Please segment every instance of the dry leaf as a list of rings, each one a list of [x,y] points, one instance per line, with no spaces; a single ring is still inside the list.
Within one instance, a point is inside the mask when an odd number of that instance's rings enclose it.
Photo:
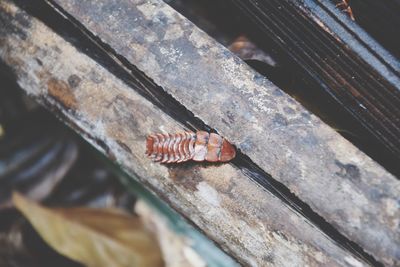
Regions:
[[[261,49],[254,43],[244,35],[240,35],[229,45],[228,49],[239,57],[243,60],[245,61],[250,60],[254,60],[263,62],[272,67],[277,67],[277,63],[270,54],[267,53]]]
[[[159,241],[159,242],[164,257],[166,267],[204,267],[208,265],[195,250],[191,246],[193,242],[189,238],[176,233],[170,227],[166,218],[160,214],[143,200],[136,201],[135,212],[139,214],[141,219],[148,225],[151,226],[151,230],[155,233]]]
[[[57,251],[63,255],[88,266],[103,267],[119,267],[132,266],[139,267],[143,266],[148,267],[153,267],[163,266],[161,255],[158,245],[151,235],[145,229],[139,218],[130,216],[116,210],[106,209],[72,208],[64,209],[60,208],[54,209],[47,208],[40,205],[25,198],[17,193],[13,193],[13,200],[16,207],[20,210],[46,242]]]

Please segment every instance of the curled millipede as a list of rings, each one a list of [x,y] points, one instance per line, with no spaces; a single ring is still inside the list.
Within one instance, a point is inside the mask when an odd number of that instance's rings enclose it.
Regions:
[[[225,162],[229,161],[235,157],[236,153],[235,148],[226,139],[215,133],[208,133],[204,131],[195,132],[185,132],[173,134],[152,134],[147,137],[146,148],[146,155],[154,161],[164,163],[178,163],[190,160],[198,161],[221,162]]]

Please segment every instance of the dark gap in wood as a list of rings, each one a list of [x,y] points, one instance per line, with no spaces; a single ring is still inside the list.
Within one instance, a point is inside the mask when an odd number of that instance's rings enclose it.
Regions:
[[[221,16],[221,11],[225,9],[220,1],[208,0],[162,0],[177,11],[184,16],[199,28],[201,29],[220,43],[227,47],[240,35],[244,33],[242,28],[237,25],[237,18],[228,16],[229,20],[225,19],[225,16]]]
[[[55,3],[51,3],[55,8],[42,1],[38,1],[34,4],[29,1],[23,0],[14,0],[15,3],[29,14],[39,19],[55,32],[61,36],[67,41],[74,45],[81,53],[85,54],[97,62],[136,91],[141,95],[161,109],[172,118],[178,120],[190,130],[200,129],[208,131],[213,131],[208,127],[198,118],[181,104],[175,100],[167,93],[127,60],[116,53],[110,52],[114,50],[97,37],[88,32],[85,28],[72,18],[64,19],[54,8],[59,9]]]
[[[357,257],[364,260],[373,266],[384,266],[382,262],[377,261],[374,257],[366,252],[362,247],[339,232],[336,228],[317,213],[306,203],[300,199],[283,184],[276,180],[257,165],[246,155],[238,151],[237,156],[233,161],[233,164],[241,170],[244,174],[278,198],[291,208],[302,215],[315,226],[334,241],[340,246]]]
[[[80,51],[96,61],[114,75],[123,81],[140,94],[162,110],[172,118],[191,130],[199,129],[217,133],[217,131],[208,126],[185,107],[138,69],[99,38],[95,36],[82,25],[56,4],[51,1],[39,1],[32,3],[27,0],[13,0],[17,5],[31,15],[44,23],[55,32],[72,44]],[[356,257],[361,259],[375,266],[382,266],[384,265],[366,252],[361,246],[347,238],[321,216],[314,212],[309,205],[304,202],[294,194],[283,184],[275,180],[244,154],[238,151],[237,157],[232,163],[255,182],[277,197],[290,207],[299,212],[312,224],[328,236],[340,246]],[[107,153],[107,148],[102,144],[99,144]],[[61,112],[57,112],[60,116],[65,118]],[[84,131],[77,129],[81,133]],[[74,123],[67,120],[68,123]],[[40,102],[44,102],[41,98]]]
[[[340,25],[341,28],[352,35],[356,40],[362,44],[364,48],[368,50],[372,54],[383,64],[392,72],[396,73],[396,75],[400,76],[400,71],[398,66],[394,67],[396,65],[396,61],[395,57],[389,58],[388,57],[384,58],[376,51],[372,49],[368,42],[375,39],[365,35],[363,37],[367,39],[365,40],[359,36],[358,29],[351,28],[351,23],[357,24],[357,26],[361,26],[357,21],[351,22],[343,20],[338,13],[343,12],[339,7],[335,7],[333,10],[330,8],[331,2],[317,2],[318,6],[325,12]],[[341,0],[336,0],[335,3],[344,2]],[[315,12],[319,15],[323,15],[321,12],[317,11]],[[369,35],[368,28],[363,28]],[[315,0],[308,0],[309,2]],[[392,51],[386,50],[390,53]],[[381,43],[378,44],[381,45]]]
[[[331,56],[334,57],[333,51],[331,52],[329,48],[329,47],[323,47],[324,42],[323,44],[321,41],[321,46],[315,46],[313,47],[315,52],[316,51],[321,52]],[[305,36],[304,41],[305,39],[308,34],[312,35],[312,31],[307,28],[309,27],[302,27],[302,30],[299,26],[299,30],[305,32]],[[319,62],[323,62],[324,59],[319,57],[313,62],[310,64],[316,64],[317,68],[319,64]],[[390,105],[394,103],[382,103],[381,108],[387,111],[387,107],[391,108],[390,107]],[[351,80],[351,78],[345,71],[344,73],[346,80]],[[338,70],[341,66],[337,64],[334,63],[336,62],[331,62]],[[311,45],[308,52],[310,53],[309,56],[311,57],[312,52],[313,53]],[[368,102],[372,104],[375,98],[371,98]],[[395,107],[397,106],[391,105],[394,110],[399,109]],[[376,96],[374,97],[379,97],[380,92],[377,92]],[[343,91],[343,93],[348,94],[349,97],[352,97],[347,92]],[[339,89],[340,85],[341,84],[337,83],[336,85]],[[347,67],[346,70],[350,71],[350,66]],[[290,25],[294,28],[296,27],[295,24]],[[394,96],[396,95],[392,96],[387,95],[386,97],[396,97]],[[359,84],[360,88],[362,88],[363,84]],[[336,77],[332,76],[331,76],[333,80]],[[374,87],[372,85],[371,89],[373,90]],[[386,99],[382,98],[381,100],[383,101]],[[297,24],[301,25],[301,22]],[[318,30],[316,27],[314,30]],[[294,38],[292,41],[296,42],[295,41]],[[305,57],[304,60],[308,60]],[[326,50],[324,49],[325,50],[321,49],[326,48]],[[344,66],[346,65],[342,65],[342,67]],[[281,24],[279,27],[282,26]],[[366,86],[366,84],[363,85]],[[270,8],[272,7],[267,7]],[[289,34],[288,37],[290,36]],[[380,102],[375,102],[378,103]],[[398,112],[394,113],[395,114]]]
[[[376,39],[388,50],[400,60],[400,40],[399,36],[400,22],[400,1],[396,0],[387,0],[383,1],[369,0],[350,0],[349,3],[353,11],[357,23]]]
[[[400,70],[397,62],[392,56],[388,56],[387,52],[379,48],[375,48],[373,44],[369,43],[376,40],[360,32],[358,28],[351,27],[350,22],[342,20],[337,14],[341,12],[339,7],[334,8],[333,10],[329,8],[330,2],[316,2],[318,6],[323,10],[315,10],[315,14],[321,17],[326,16],[324,12],[328,13],[332,20],[339,25],[329,25],[332,29],[336,30],[336,29],[344,31],[351,35],[351,38],[355,38],[360,44],[359,45],[366,49],[370,53],[379,60],[379,62],[385,66],[391,72],[398,77],[400,77]],[[345,43],[351,41],[346,36],[339,33],[339,37],[342,38]],[[361,58],[359,58],[359,62],[363,61],[363,57],[367,58],[369,55],[365,53],[361,53]],[[309,16],[308,12],[304,12],[300,15],[305,17]],[[306,3],[310,5],[310,3],[314,3],[316,0],[307,0]],[[332,40],[331,36],[327,36],[335,43],[336,41],[334,37]],[[344,50],[341,44],[338,42],[338,47]],[[381,55],[380,52],[385,52],[385,55]],[[320,33],[326,32],[322,29]],[[310,24],[315,24],[312,20]],[[358,56],[355,56],[356,59]]]
[[[328,115],[335,120],[354,127],[366,140],[358,140],[354,137],[343,135],[394,174],[400,177],[400,169],[397,163],[400,158],[400,127],[398,123],[400,94],[399,90],[391,84],[383,77],[376,72],[358,56],[352,53],[335,43],[335,40],[311,21],[304,22],[306,16],[295,11],[293,6],[285,1],[265,1],[255,4],[249,0],[244,2],[231,0],[238,8],[230,8],[233,14],[242,14],[240,20],[244,29],[264,48],[274,47],[283,63],[290,68],[299,81],[301,80],[310,85],[309,89],[319,95],[326,95],[335,102],[334,106],[349,118],[338,118],[328,110]],[[322,58],[318,55],[313,55],[315,51],[320,51],[328,57]],[[360,103],[370,106],[369,110],[361,109]],[[351,91],[362,93],[360,98],[352,95]],[[359,78],[359,82],[351,78],[351,72]],[[290,20],[294,20],[298,23],[292,24]],[[269,10],[267,14],[262,10]],[[365,93],[367,88],[370,93]],[[323,46],[329,43],[329,47]]]
[[[399,107],[387,101],[393,99],[397,99],[396,88],[391,92],[387,91],[387,95],[381,96],[385,91],[385,85],[378,81],[379,76],[373,77],[365,64],[352,55],[339,48],[332,37],[328,36],[316,25],[307,20],[303,20],[297,16],[293,6],[283,1],[278,4],[270,3],[271,1],[267,1],[256,5],[246,5],[245,7],[243,2],[237,2],[240,7],[247,10],[246,12],[259,15],[259,21],[264,27],[269,29],[278,34],[288,42],[293,44],[290,48],[294,50],[292,56],[300,62],[306,70],[313,70],[318,77],[322,77],[326,82],[331,83],[329,87],[337,92],[337,94],[345,96],[357,102],[357,99],[352,97],[348,90],[345,90],[336,78],[345,79],[349,86],[355,90],[363,90],[363,88],[368,88],[372,94],[365,97],[361,96],[364,103],[372,106],[374,102],[384,116],[379,120],[373,113],[369,114],[377,122],[376,126],[390,136],[395,139],[395,133],[399,130],[398,126],[387,120],[385,116],[394,117],[399,113]],[[354,74],[367,81],[362,80],[349,82],[353,79],[349,74],[357,70],[357,65],[364,68]],[[339,61],[338,55],[349,60],[338,62],[332,59],[336,58]],[[393,126],[395,132],[389,131],[390,126]],[[359,111],[352,109],[355,115],[358,115]],[[395,110],[391,113],[388,108],[390,106]],[[399,147],[393,146],[394,151],[398,151]],[[321,53],[328,57],[320,58]],[[282,9],[278,10],[278,5],[282,5]],[[264,13],[265,10],[271,11],[268,14]],[[280,16],[286,18],[284,23]],[[380,105],[379,100],[386,101]],[[329,63],[322,63],[328,59]],[[301,32],[301,38],[297,35]],[[361,115],[360,119],[364,119]],[[385,124],[382,122],[386,120]]]
[[[225,1],[201,0],[163,0],[225,46],[229,46],[236,37],[244,34],[257,44],[258,48],[262,49],[276,61],[277,66],[271,66],[261,61],[255,60],[246,60],[246,63],[270,80],[280,88],[293,97],[315,115],[333,128],[340,134],[400,179],[400,165],[393,159],[397,156],[378,140],[380,137],[372,134],[372,130],[354,116],[349,115],[349,111],[336,95],[331,94],[328,87],[321,83],[315,75],[308,73],[312,78],[304,74],[298,65],[296,66],[287,54],[275,44],[273,40],[264,35],[261,39],[259,33],[251,23],[234,8],[227,5]],[[326,6],[326,1],[317,3],[327,12],[333,16],[332,12]],[[352,32],[345,23],[337,19],[338,24]],[[368,50],[379,58],[381,57],[375,51]],[[354,34],[355,38],[362,43],[364,42]],[[393,66],[385,64],[389,69]],[[227,15],[221,16],[222,12]]]

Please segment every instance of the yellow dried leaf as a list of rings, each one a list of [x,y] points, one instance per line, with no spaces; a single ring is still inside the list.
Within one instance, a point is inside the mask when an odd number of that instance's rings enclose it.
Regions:
[[[121,267],[132,266],[139,267],[143,266],[148,267],[153,267],[163,266],[161,253],[157,243],[151,235],[144,227],[139,218],[127,215],[116,210],[106,209],[76,208],[47,208],[27,199],[18,193],[13,193],[13,201],[15,205],[24,215],[30,222],[43,239],[52,247],[61,254],[87,266],[106,267]]]

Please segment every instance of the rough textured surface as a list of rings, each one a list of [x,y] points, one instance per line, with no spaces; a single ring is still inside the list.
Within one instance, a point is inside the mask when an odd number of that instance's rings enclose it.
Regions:
[[[230,0],[226,5],[235,8],[240,19],[249,23],[248,32],[254,32],[254,36],[265,44],[270,44],[286,59],[293,75],[310,84],[304,90],[329,95],[328,99],[335,103],[332,112],[343,112],[341,121],[349,120],[349,129],[361,129],[360,136],[370,139],[369,144],[363,146],[367,153],[393,171],[400,178],[400,166],[396,163],[400,161],[400,100],[400,60],[389,53],[365,31],[358,26],[360,13],[356,12],[357,21],[353,21],[335,4],[344,2],[340,0],[321,1],[311,0],[285,0],[281,1],[271,0],[260,1],[256,0]],[[370,4],[374,1],[349,1],[350,7],[355,7],[356,2],[361,2],[368,7],[376,6],[373,10],[379,14],[389,13],[383,20],[391,24],[390,12],[385,12],[385,5],[391,5],[392,0],[385,1],[379,4]],[[390,36],[390,31],[387,26],[381,30],[381,34],[393,39],[395,35]],[[392,12],[399,13],[400,9],[396,9],[392,2]],[[378,22],[370,18],[371,22]]]
[[[97,148],[116,161],[130,173],[140,178],[141,182],[146,185],[166,200],[176,209],[186,216],[226,250],[247,266],[363,266],[367,264],[341,248],[312,225],[296,212],[290,209],[277,198],[250,180],[240,170],[229,164],[216,165],[187,163],[170,167],[152,162],[144,156],[146,134],[153,132],[176,132],[182,130],[182,125],[179,124],[91,59],[81,53],[38,21],[28,16],[7,1],[1,1],[0,6],[0,58],[13,69],[19,84],[27,93],[51,109],[80,133]],[[4,17],[19,17],[19,20],[3,20]],[[355,171],[343,171],[344,176]]]
[[[146,1],[139,0],[129,1],[70,1],[55,1],[72,16],[119,54],[143,71],[165,90],[202,120],[228,139],[265,171],[284,184],[317,212],[349,238],[359,244],[375,257],[389,265],[397,265],[400,261],[399,201],[400,191],[400,182],[360,151],[281,91],[242,62],[164,3],[158,0]]]

